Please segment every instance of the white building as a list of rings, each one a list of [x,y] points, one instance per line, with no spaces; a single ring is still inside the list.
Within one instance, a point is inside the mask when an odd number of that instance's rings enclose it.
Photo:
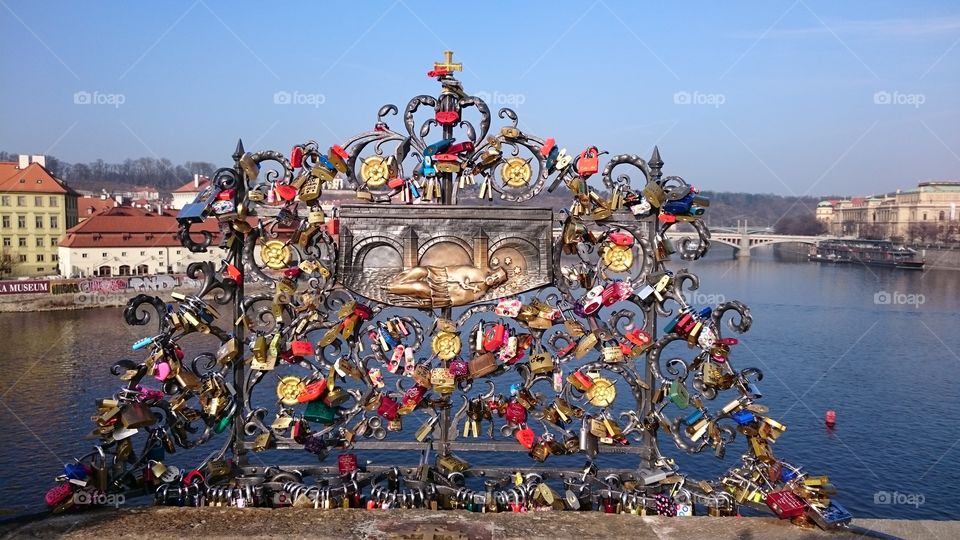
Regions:
[[[173,191],[173,197],[172,208],[177,210],[182,209],[185,205],[193,202],[198,193],[209,185],[210,181],[208,177],[194,173],[194,179]]]
[[[204,253],[192,253],[182,245],[177,237],[178,224],[173,214],[156,214],[144,209],[125,207],[116,207],[92,216],[67,231],[58,248],[59,267],[61,275],[68,277],[147,275],[185,272],[189,263],[201,261],[219,261],[222,256],[216,248]],[[192,226],[193,231],[208,231],[216,235],[218,228],[216,221]]]

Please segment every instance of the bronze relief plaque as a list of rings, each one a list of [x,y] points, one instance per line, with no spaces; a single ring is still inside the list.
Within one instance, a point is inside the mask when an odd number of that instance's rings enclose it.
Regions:
[[[393,306],[432,308],[460,306],[497,299],[544,286],[552,282],[552,239],[553,213],[551,209],[420,205],[395,206],[369,205],[346,205],[340,208],[340,250],[337,275],[344,287],[367,298]]]

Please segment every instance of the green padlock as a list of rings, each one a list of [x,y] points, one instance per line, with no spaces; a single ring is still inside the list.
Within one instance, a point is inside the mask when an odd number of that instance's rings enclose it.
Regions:
[[[683,409],[687,408],[689,404],[689,393],[683,381],[679,380],[673,380],[670,386],[669,394],[669,398],[678,408]]]
[[[316,422],[328,425],[334,423],[335,409],[327,405],[321,399],[317,399],[308,403],[303,416],[307,421]]]

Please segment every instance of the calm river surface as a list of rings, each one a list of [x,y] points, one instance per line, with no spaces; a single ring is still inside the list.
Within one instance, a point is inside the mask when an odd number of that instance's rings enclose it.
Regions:
[[[770,251],[761,250],[750,260],[729,259],[730,252],[720,248],[706,260],[689,264],[701,276],[700,292],[704,303],[738,298],[751,308],[755,323],[732,353],[734,367],[758,366],[766,375],[759,384],[772,416],[789,426],[774,448],[777,455],[814,473],[828,474],[839,489],[838,499],[857,516],[943,519],[960,518],[960,500],[955,493],[960,481],[960,425],[957,421],[960,384],[960,271],[909,272],[856,266],[829,266],[776,260]],[[0,314],[0,513],[0,517],[43,509],[42,495],[66,462],[89,451],[92,442],[83,438],[90,430],[94,399],[112,394],[119,385],[108,369],[117,358],[142,358],[130,352],[130,345],[150,330],[125,326],[118,308],[53,313]],[[710,452],[678,459],[685,471],[696,476],[716,475],[737,459],[745,444],[740,436],[721,462]],[[200,454],[181,450],[168,460],[189,469]],[[822,421],[827,408],[837,410],[838,426],[829,432]],[[361,458],[384,463],[392,456],[361,453]],[[679,454],[665,439],[660,445],[669,456]],[[476,463],[514,458],[483,456]],[[900,303],[923,299],[920,305]],[[885,498],[882,492],[901,494]]]

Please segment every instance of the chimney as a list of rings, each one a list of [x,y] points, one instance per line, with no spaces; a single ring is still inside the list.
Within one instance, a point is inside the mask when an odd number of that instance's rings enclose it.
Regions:
[[[36,163],[45,168],[45,156],[43,155],[31,155],[30,159],[32,163]]]
[[[26,169],[30,162],[30,155],[18,155],[18,169],[21,170]]]
[[[194,176],[194,187],[199,190],[199,179],[200,175],[197,173],[195,173]]]

